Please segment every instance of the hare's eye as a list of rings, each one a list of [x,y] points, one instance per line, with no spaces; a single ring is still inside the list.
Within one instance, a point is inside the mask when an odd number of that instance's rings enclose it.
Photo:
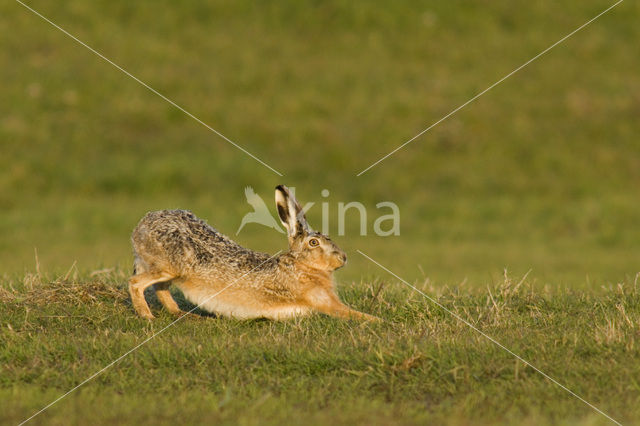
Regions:
[[[318,239],[314,238],[313,238],[309,240],[308,244],[312,247],[316,247],[320,244],[319,243]]]

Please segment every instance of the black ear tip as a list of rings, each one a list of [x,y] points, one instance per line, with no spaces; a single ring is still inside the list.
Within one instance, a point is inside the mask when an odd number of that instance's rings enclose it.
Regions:
[[[286,193],[288,192],[288,188],[284,185],[280,184],[282,185],[277,185],[275,189],[280,191]]]

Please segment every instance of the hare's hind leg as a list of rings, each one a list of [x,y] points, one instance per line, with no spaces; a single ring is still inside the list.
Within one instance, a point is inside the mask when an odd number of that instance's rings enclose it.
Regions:
[[[129,280],[129,291],[133,305],[136,311],[141,317],[149,319],[154,318],[144,297],[144,290],[151,285],[158,283],[163,283],[172,279],[176,277],[175,276],[166,272],[143,272],[132,276]]]
[[[162,282],[160,283],[156,283],[155,286],[156,295],[158,299],[165,308],[173,315],[177,316],[181,316],[186,313],[180,309],[171,294],[169,289],[170,285],[170,282]]]

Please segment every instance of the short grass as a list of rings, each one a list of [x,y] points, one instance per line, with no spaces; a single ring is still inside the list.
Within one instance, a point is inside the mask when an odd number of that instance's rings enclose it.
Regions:
[[[182,320],[34,419],[32,424],[173,424],[177,423],[268,424],[538,424],[609,424],[608,420],[402,283],[382,280],[342,285],[339,293],[351,305],[384,318],[383,324],[367,324],[338,320],[320,315],[285,322],[232,320],[209,317]],[[417,285],[447,308],[497,340],[617,420],[627,424],[640,424],[640,283],[630,281],[590,294],[568,290],[537,288],[530,281],[505,277],[500,283],[481,290],[439,287],[426,283]],[[125,274],[121,271],[78,275],[73,269],[66,277],[46,280],[36,274],[2,280],[0,323],[0,423],[18,423],[173,321],[149,293],[148,297],[158,318],[151,322],[135,317],[124,287]],[[177,295],[184,309],[191,306]]]
[[[280,178],[13,1],[1,3],[0,15],[0,271],[19,274],[33,268],[36,247],[43,270],[64,272],[76,261],[81,270],[131,265],[129,234],[141,216],[148,210],[179,207],[191,209],[229,236],[235,233],[248,207],[242,190],[249,184],[268,201],[278,183],[296,186],[301,200],[322,203],[321,189],[330,189],[330,228],[337,242],[349,251],[351,266],[341,273],[346,280],[359,280],[369,266],[354,253],[365,246],[372,257],[391,259],[407,280],[430,278],[441,283],[498,281],[505,267],[516,275],[531,272],[542,283],[588,288],[632,278],[639,269],[640,119],[640,57],[634,53],[640,34],[638,2],[626,1],[363,176],[354,175],[613,3],[606,0],[545,1],[516,5],[511,1],[476,1],[356,2],[335,0],[312,3],[233,1],[71,1],[31,0],[29,4],[283,173]],[[375,218],[375,203],[387,200],[397,203],[401,210],[401,236],[392,238],[358,237],[356,215],[349,216],[346,236],[336,237],[337,202],[361,201]],[[286,245],[280,235],[251,224],[237,237],[242,244],[273,253]],[[320,227],[320,208],[310,211],[312,225]]]

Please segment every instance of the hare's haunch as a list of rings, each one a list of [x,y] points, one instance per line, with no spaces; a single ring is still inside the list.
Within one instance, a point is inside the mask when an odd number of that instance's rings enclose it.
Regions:
[[[343,304],[336,295],[332,272],[346,263],[346,254],[326,236],[310,229],[301,207],[287,187],[280,184],[275,190],[277,213],[288,232],[289,252],[275,256],[246,249],[217,231],[188,211],[178,210],[150,212],[142,219],[132,234],[134,254],[134,274],[129,281],[129,290],[134,308],[140,316],[151,319],[153,316],[144,298],[144,290],[154,284],[158,299],[169,312],[176,315],[183,314],[170,294],[169,283],[176,285],[190,302],[211,313],[242,319],[262,317],[277,320],[308,314],[315,311],[343,318],[355,318],[371,320],[378,318],[354,310]]]

